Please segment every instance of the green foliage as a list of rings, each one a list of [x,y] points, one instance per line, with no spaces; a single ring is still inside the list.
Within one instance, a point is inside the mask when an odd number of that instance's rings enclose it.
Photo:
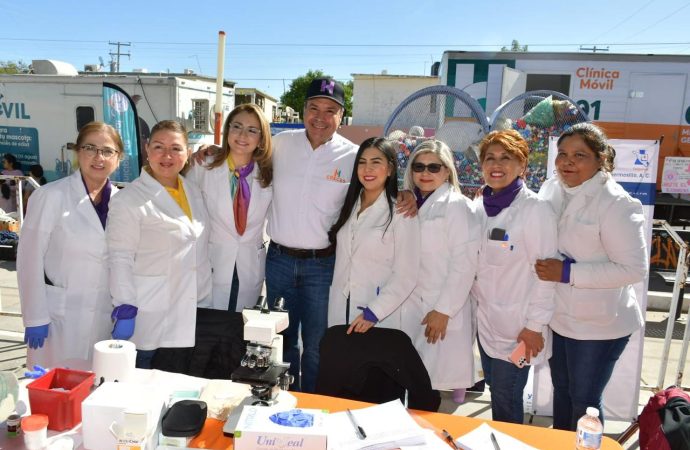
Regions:
[[[352,107],[353,87],[353,81],[351,80],[343,84],[344,89],[345,105],[345,116],[352,116],[353,111]]]
[[[528,47],[527,45],[521,46],[518,41],[518,40],[513,39],[511,43],[511,47],[509,48],[505,46],[501,47],[501,51],[506,52],[508,51],[513,52],[526,52],[528,51]]]
[[[292,81],[288,89],[280,98],[282,104],[290,107],[299,112],[301,118],[304,118],[303,109],[307,90],[311,82],[315,79],[330,76],[325,74],[320,70],[309,70],[306,74],[296,78]],[[353,82],[349,81],[343,84],[344,89],[346,114],[352,114],[352,104]]]
[[[18,61],[0,61],[0,74],[12,74],[29,73],[29,65],[20,60]]]

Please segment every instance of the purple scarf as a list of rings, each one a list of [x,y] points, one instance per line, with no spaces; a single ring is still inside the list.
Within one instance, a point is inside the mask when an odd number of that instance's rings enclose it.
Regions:
[[[106,180],[106,183],[103,188],[101,192],[101,201],[97,204],[92,201],[91,202],[96,212],[104,230],[105,230],[107,217],[109,209],[109,202],[111,195],[112,188],[109,180]],[[82,175],[82,179],[87,195],[89,195],[88,189]]]
[[[245,231],[247,222],[249,205],[251,196],[250,188],[246,178],[254,169],[254,161],[252,160],[249,164],[242,168],[233,170],[231,185],[231,193],[233,197],[233,209],[236,228],[239,235],[243,235]]]
[[[417,208],[419,210],[425,202],[433,193],[433,192],[429,193],[426,197],[422,195],[422,194],[418,187],[414,186],[413,192],[415,196]]]
[[[495,217],[505,208],[509,206],[513,201],[524,185],[522,178],[518,177],[513,182],[498,193],[494,195],[492,187],[485,186],[482,193],[484,207],[486,212],[489,217]]]

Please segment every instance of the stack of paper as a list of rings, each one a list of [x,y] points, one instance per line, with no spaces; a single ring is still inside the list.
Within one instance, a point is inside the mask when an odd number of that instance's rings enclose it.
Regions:
[[[362,439],[358,437],[354,424],[345,412],[334,413],[326,416],[326,426],[328,437],[328,450],[380,450],[397,449],[403,446],[411,446],[422,445],[426,443],[426,434],[423,428],[416,423],[399,400],[390,402],[361,409],[351,410],[356,423],[364,430],[366,438]]]
[[[458,438],[456,442],[461,449],[466,450],[493,450],[496,448],[492,442],[491,435],[493,434],[500,450],[538,450],[508,435],[498,431],[489,426],[487,423],[483,423],[472,431]]]

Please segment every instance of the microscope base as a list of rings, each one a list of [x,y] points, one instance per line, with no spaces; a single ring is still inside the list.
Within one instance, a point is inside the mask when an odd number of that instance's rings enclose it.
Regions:
[[[236,429],[244,406],[249,405],[253,405],[260,400],[253,396],[248,396],[238,405],[237,405],[229,415],[227,420],[223,428],[223,433],[233,435]],[[298,400],[293,395],[286,391],[280,390],[277,396],[268,407],[275,407],[286,410],[295,408]]]

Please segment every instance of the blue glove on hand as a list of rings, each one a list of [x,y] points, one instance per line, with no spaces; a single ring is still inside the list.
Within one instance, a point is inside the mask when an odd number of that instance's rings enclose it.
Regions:
[[[135,327],[135,318],[129,319],[120,319],[116,321],[112,333],[112,338],[120,340],[127,340],[132,337]]]
[[[27,378],[36,379],[41,377],[46,374],[48,370],[39,365],[34,365],[33,367],[34,371],[26,371],[24,374]]]
[[[135,318],[139,309],[133,305],[123,304],[115,308],[111,314],[111,319],[115,321],[115,325],[111,334],[113,339],[128,340],[133,335],[135,327]]]
[[[35,349],[41,348],[44,344],[44,342],[48,335],[49,328],[49,324],[39,326],[29,327],[25,327],[24,343],[29,345],[30,348]]]

